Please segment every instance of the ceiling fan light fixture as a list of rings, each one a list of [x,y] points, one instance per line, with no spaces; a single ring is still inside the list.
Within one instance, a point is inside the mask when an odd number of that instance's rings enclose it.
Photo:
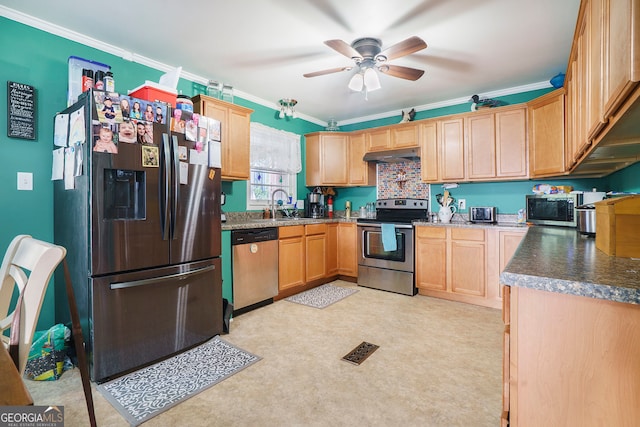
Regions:
[[[363,91],[362,90],[364,86],[364,80],[363,75],[359,72],[352,77],[348,85],[349,89],[350,89],[357,92]]]
[[[379,78],[375,69],[371,68],[367,68],[364,73],[364,84],[369,92],[380,89],[381,87],[380,83]]]

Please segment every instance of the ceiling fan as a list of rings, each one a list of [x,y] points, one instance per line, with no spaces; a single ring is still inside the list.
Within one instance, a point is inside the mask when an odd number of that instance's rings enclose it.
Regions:
[[[381,40],[369,37],[356,39],[350,44],[338,39],[324,41],[324,43],[339,53],[355,61],[355,66],[348,66],[329,69],[304,74],[304,77],[314,77],[334,73],[351,70],[357,67],[357,73],[353,75],[349,83],[349,88],[355,91],[367,90],[372,91],[381,88],[376,70],[380,72],[391,76],[414,81],[418,79],[424,74],[424,70],[401,66],[387,64],[390,60],[405,56],[426,48],[427,44],[419,37],[413,36],[382,51]]]

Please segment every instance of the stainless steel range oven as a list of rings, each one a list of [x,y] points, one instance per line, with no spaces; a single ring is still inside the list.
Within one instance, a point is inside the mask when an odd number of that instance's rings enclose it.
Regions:
[[[420,219],[424,220],[428,219],[428,200],[422,199],[385,199],[376,201],[376,219],[358,219],[358,285],[412,296],[416,294],[414,278],[414,232],[412,221]]]

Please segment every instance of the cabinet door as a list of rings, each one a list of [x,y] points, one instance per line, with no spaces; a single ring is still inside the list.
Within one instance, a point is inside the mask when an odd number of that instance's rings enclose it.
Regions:
[[[321,279],[325,277],[326,267],[326,260],[325,256],[326,250],[326,234],[317,234],[305,237],[306,255],[306,263],[305,282],[310,282],[317,279]]]
[[[376,168],[375,163],[365,162],[363,159],[364,155],[367,151],[365,134],[362,132],[349,135],[349,150],[349,162],[348,167],[349,175],[348,184],[354,186],[373,186],[376,182]]]
[[[316,133],[317,134],[311,134],[305,135],[305,141],[306,153],[305,157],[306,171],[306,186],[317,186],[322,185],[320,167],[321,169],[321,164],[320,135]]]
[[[224,170],[223,175],[237,179],[248,180],[250,173],[250,113],[243,110],[229,109],[227,127],[228,128],[226,146],[227,144],[227,166]]]
[[[416,285],[418,288],[445,291],[447,287],[446,280],[446,228],[424,227],[416,227],[415,265],[416,273]]]
[[[367,151],[377,151],[386,150],[391,148],[391,143],[390,132],[389,128],[384,128],[380,129],[371,130],[366,132],[367,144]]]
[[[605,67],[604,80],[604,98],[605,102],[604,111],[605,118],[611,117],[634,88],[636,82],[640,81],[640,44],[638,40],[640,28],[640,7],[637,0],[610,0],[605,3],[607,7],[604,15],[606,32],[604,42],[606,57],[604,63]]]
[[[439,168],[441,173],[440,177],[442,181],[465,180],[463,119],[459,118],[457,119],[443,120],[439,122],[439,133],[438,131],[440,150],[440,155]]]
[[[485,249],[485,244],[481,243],[464,241],[451,241],[451,292],[476,296],[485,296],[486,290],[486,272]]]
[[[587,137],[591,140],[593,140],[606,123],[603,111],[603,89],[604,55],[603,38],[604,32],[603,17],[605,0],[590,0],[588,5],[590,26],[588,65],[588,73],[590,77],[588,84],[589,100],[589,115],[587,118],[588,132]]]
[[[526,178],[528,174],[527,171],[527,140],[526,117],[526,108],[517,108],[519,109],[496,112],[495,117],[496,145],[496,176],[500,178],[505,177],[511,177]]]
[[[305,238],[301,236],[282,239],[280,239],[278,247],[279,251],[279,291],[294,287],[304,285],[305,281]]]
[[[496,176],[495,154],[495,133],[494,114],[484,114],[472,115],[465,118],[467,137],[467,170],[469,179],[475,179],[492,178]]]
[[[419,143],[419,128],[418,123],[413,123],[396,125],[391,128],[391,144],[392,148],[405,148],[418,147]]]
[[[453,293],[485,297],[486,293],[486,256],[485,233],[484,229],[451,228],[450,257],[450,288]]]
[[[421,138],[421,177],[424,182],[437,182],[439,178],[439,167],[438,169],[439,154],[437,136],[437,121],[429,121],[421,124],[421,128],[420,132]]]
[[[346,134],[329,134],[320,134],[320,166],[322,181],[323,185],[346,185],[348,181],[348,172],[347,168],[348,158],[348,147],[347,143],[348,137]]]
[[[564,89],[559,89],[528,103],[529,123],[529,167],[530,177],[563,175],[565,171],[564,99]]]
[[[339,223],[331,223],[327,224],[326,241],[326,275],[330,276],[338,274],[338,260],[339,256],[338,249],[338,235]]]
[[[338,229],[338,264],[339,274],[352,277],[357,277],[357,225],[354,223],[340,223]]]

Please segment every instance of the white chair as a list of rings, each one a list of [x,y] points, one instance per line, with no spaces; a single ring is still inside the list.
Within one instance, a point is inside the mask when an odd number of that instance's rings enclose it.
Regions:
[[[23,376],[37,323],[47,287],[57,266],[63,262],[66,288],[72,322],[72,331],[82,379],[83,388],[91,426],[96,426],[96,421],[81,328],[69,272],[65,258],[67,252],[64,247],[38,240],[26,235],[18,235],[11,242],[6,252],[0,267],[0,336],[4,346],[11,350],[13,346],[18,346],[17,357],[13,355],[19,374]],[[16,286],[19,295],[14,310],[9,311]],[[6,337],[3,332],[10,328],[10,338]]]
[[[11,242],[3,260],[0,270],[0,331],[12,329],[11,334],[18,342],[18,362],[17,366],[21,376],[24,372],[46,290],[54,271],[66,255],[66,248],[38,240],[26,235],[19,235]],[[19,305],[9,314],[9,308],[16,286],[19,293]],[[9,347],[9,340],[6,336],[1,335],[5,346]],[[14,322],[14,314],[19,311],[19,321]]]

